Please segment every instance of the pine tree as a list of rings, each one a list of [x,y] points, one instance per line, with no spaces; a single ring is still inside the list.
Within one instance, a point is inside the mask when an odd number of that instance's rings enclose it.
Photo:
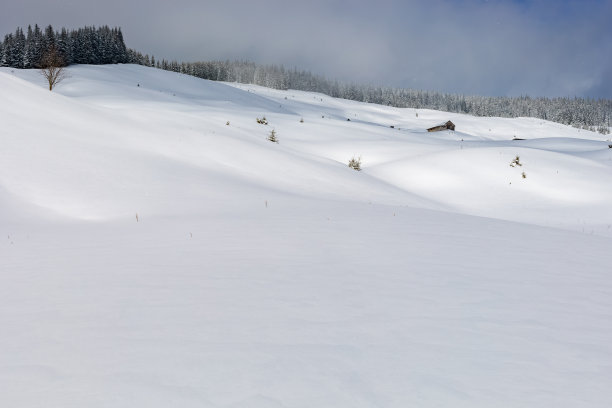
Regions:
[[[117,63],[127,63],[128,61],[127,48],[124,41],[123,35],[120,28],[115,28],[114,39],[117,56]]]
[[[9,47],[8,43],[9,39],[8,40],[8,35],[5,35],[4,41],[0,44],[0,67],[8,67],[9,58],[8,53],[8,47]]]
[[[32,36],[32,40],[30,56],[30,63],[33,68],[38,68],[44,52],[44,40],[43,33],[36,23],[34,29]]]
[[[63,26],[60,34],[56,36],[57,42],[57,51],[60,57],[64,61],[66,65],[71,65],[73,62],[73,60],[70,43],[70,37],[66,29]]]
[[[14,39],[12,33],[5,36],[3,44],[3,52],[2,57],[0,61],[0,66],[9,67],[14,67],[14,59],[13,55],[14,43]]]
[[[43,38],[44,38],[44,50],[43,54],[48,50],[53,49],[57,49],[56,42],[55,33],[52,26],[48,25],[45,30]]]
[[[21,28],[17,28],[15,33],[13,49],[13,62],[11,66],[18,68],[23,68],[24,62],[24,53],[26,41],[26,38]]]
[[[23,68],[28,69],[33,68],[32,58],[33,42],[33,32],[31,26],[29,25],[27,30],[27,34],[25,42],[23,57]]]

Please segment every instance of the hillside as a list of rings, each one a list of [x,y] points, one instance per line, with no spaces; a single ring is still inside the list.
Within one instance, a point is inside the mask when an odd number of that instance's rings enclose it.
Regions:
[[[120,407],[480,407],[503,406],[608,407],[612,402],[609,386],[612,375],[612,283],[610,275],[612,236],[612,153],[606,136],[536,119],[479,118],[426,110],[401,109],[335,99],[319,94],[214,82],[136,65],[92,66],[69,66],[70,77],[50,93],[37,71],[0,68],[0,328],[0,400],[5,406]],[[455,132],[428,133],[425,129],[450,119],[458,126]],[[350,158],[362,157],[362,172],[346,167]],[[266,140],[272,128],[277,132],[279,144]],[[522,166],[509,166],[518,155]],[[265,115],[269,125],[255,123]]]

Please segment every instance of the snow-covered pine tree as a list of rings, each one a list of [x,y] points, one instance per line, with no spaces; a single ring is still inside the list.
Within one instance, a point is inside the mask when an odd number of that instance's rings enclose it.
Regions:
[[[22,64],[24,69],[29,69],[33,67],[32,59],[33,39],[33,32],[30,24],[27,29],[27,32],[25,44],[23,56],[23,60]]]
[[[21,28],[17,28],[15,34],[14,38],[13,59],[13,67],[23,68],[24,55],[26,40],[26,38]]]
[[[72,52],[70,44],[70,37],[66,29],[62,27],[61,32],[56,36],[57,44],[57,51],[59,55],[64,61],[66,65],[71,65],[73,62]]]
[[[43,33],[36,23],[34,29],[32,36],[32,41],[30,53],[30,63],[33,68],[38,68],[44,52],[45,43]]]
[[[276,131],[273,129],[272,129],[267,139],[268,140],[274,143],[279,143]]]
[[[44,46],[44,50],[43,54],[47,52],[47,50],[54,49],[56,50],[57,48],[55,33],[52,26],[48,25],[45,29],[45,31],[43,36],[44,42],[43,41]]]
[[[5,67],[10,67],[12,62],[12,48],[13,38],[12,34],[7,34],[4,38],[2,45],[2,52],[0,56],[0,66]]]

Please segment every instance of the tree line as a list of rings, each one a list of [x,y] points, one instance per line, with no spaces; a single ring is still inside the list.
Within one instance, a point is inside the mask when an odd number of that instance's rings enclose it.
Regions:
[[[55,32],[50,25],[43,31],[36,25],[33,29],[29,26],[25,34],[19,27],[14,34],[8,34],[0,44],[0,66],[19,68],[38,68],[45,51],[54,48],[66,65],[77,64],[99,64],[132,63],[190,75],[211,80],[253,84],[282,90],[291,89],[322,93],[333,97],[405,108],[429,109],[480,116],[517,117],[533,117],[592,130],[607,134],[612,122],[612,100],[574,97],[560,97],[552,98],[523,96],[517,97],[495,97],[464,95],[399,88],[365,85],[332,80],[305,70],[291,69],[276,65],[262,65],[247,61],[223,61],[183,62],[160,60],[132,49],[126,48],[120,28],[98,27],[86,27],[70,31],[64,28]]]
[[[283,90],[292,89],[320,93],[339,98],[404,108],[428,109],[479,116],[516,117],[532,117],[596,131],[607,135],[612,122],[612,100],[574,97],[558,97],[554,98],[521,96],[517,97],[493,97],[466,95],[367,85],[332,80],[305,70],[287,69],[281,65],[261,65],[246,61],[229,61],[183,62],[160,60],[133,51],[130,58],[133,63],[149,66],[211,80],[253,84]]]
[[[129,63],[128,52],[120,28],[98,27],[86,27],[70,31],[63,28],[56,32],[50,24],[43,30],[36,24],[33,29],[30,25],[25,32],[19,27],[14,34],[7,34],[0,44],[0,66],[26,69],[39,68],[46,53],[53,49],[62,62],[64,66],[75,64],[106,64]]]

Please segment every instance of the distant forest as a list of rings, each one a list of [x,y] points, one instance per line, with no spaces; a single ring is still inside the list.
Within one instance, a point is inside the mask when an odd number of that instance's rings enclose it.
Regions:
[[[282,90],[291,89],[323,93],[333,97],[405,108],[429,109],[480,116],[519,117],[533,117],[596,131],[606,135],[610,132],[612,109],[612,99],[601,99],[560,97],[552,98],[523,96],[519,97],[500,97],[472,96],[398,88],[363,85],[333,80],[305,71],[273,65],[261,65],[245,61],[233,61],[183,62],[159,60],[126,47],[120,28],[98,27],[86,27],[70,31],[63,28],[57,32],[50,25],[42,31],[37,25],[24,31],[19,27],[14,34],[6,35],[0,45],[0,66],[18,68],[38,68],[43,55],[50,50],[55,50],[66,64],[101,64],[132,63],[161,69],[211,80],[253,84]]]

